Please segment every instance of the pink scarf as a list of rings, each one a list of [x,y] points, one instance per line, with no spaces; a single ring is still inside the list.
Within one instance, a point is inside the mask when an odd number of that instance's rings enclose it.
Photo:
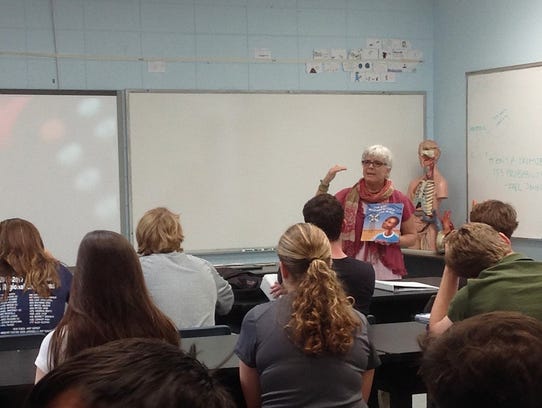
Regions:
[[[343,242],[343,249],[346,254],[351,257],[356,257],[362,246],[361,236],[364,218],[363,207],[363,202],[372,203],[388,202],[394,191],[391,180],[387,180],[381,190],[375,193],[368,192],[364,179],[362,179],[353,186],[347,194],[343,203],[345,212],[344,219],[344,223],[341,235]],[[392,246],[383,245],[372,242],[366,242],[365,250],[374,254],[376,253],[384,266],[392,270],[394,274],[402,275],[406,275],[402,253]],[[369,259],[367,251],[362,259]]]

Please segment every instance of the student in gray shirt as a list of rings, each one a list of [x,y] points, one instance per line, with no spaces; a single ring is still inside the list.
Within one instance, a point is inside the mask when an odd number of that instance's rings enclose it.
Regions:
[[[139,221],[136,232],[136,236],[142,269],[148,289],[156,305],[180,328],[198,327],[215,325],[215,312],[221,315],[227,314],[233,305],[234,297],[232,289],[228,282],[221,277],[211,263],[200,258],[184,253],[181,245],[184,238],[178,215],[161,206],[147,211]]]
[[[235,352],[239,358],[240,381],[247,407],[281,408],[292,407],[314,408],[319,407],[367,408],[366,402],[370,393],[374,369],[380,362],[368,337],[368,324],[366,318],[353,308],[335,274],[331,269],[331,251],[329,242],[324,232],[314,225],[306,223],[293,225],[281,237],[277,249],[283,282],[287,289],[287,294],[274,301],[259,305],[249,311],[243,321]]]

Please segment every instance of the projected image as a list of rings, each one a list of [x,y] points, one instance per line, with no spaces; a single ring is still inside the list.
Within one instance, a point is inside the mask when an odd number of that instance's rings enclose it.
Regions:
[[[120,232],[119,173],[117,111],[116,96],[60,95],[26,95],[0,94],[0,171],[2,175],[0,186],[0,219],[18,217],[27,219],[36,225],[41,232],[45,245],[56,258],[69,265],[74,265],[77,247],[85,232],[96,229],[107,229]]]

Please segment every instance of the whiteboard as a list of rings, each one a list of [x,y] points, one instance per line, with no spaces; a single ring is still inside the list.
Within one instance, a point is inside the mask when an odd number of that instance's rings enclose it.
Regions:
[[[519,225],[514,237],[542,239],[542,213],[538,207],[542,200],[542,64],[530,64],[494,70],[467,73],[467,160],[468,188],[467,197],[469,207],[472,200],[481,201],[488,199],[496,199],[513,204],[518,214]]]
[[[129,145],[132,235],[138,221],[145,211],[156,206],[165,206],[180,214],[185,236],[184,248],[190,251],[267,248],[274,247],[280,236],[289,225],[302,221],[302,207],[315,193],[320,180],[331,166],[338,163],[346,165],[349,170],[338,175],[330,189],[331,193],[352,185],[361,177],[361,155],[364,148],[374,144],[386,144],[395,155],[392,177],[397,187],[405,193],[409,182],[421,172],[417,158],[417,146],[424,137],[425,94],[381,94],[212,93],[147,92],[129,91],[127,97],[127,110]]]
[[[118,136],[117,98],[115,93],[101,94],[60,94],[56,93],[40,94],[16,93],[12,90],[0,94],[0,172],[2,179],[0,186],[0,218],[24,218],[36,225],[48,250],[61,261],[69,265],[75,265],[77,249],[82,238],[88,231],[96,229],[107,229],[120,232],[120,190]]]

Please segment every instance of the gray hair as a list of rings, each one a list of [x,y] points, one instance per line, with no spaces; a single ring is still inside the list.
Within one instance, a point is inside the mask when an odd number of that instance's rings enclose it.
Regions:
[[[390,150],[386,147],[382,145],[374,145],[365,149],[362,155],[362,161],[369,157],[373,157],[378,159],[385,163],[390,170],[392,167],[392,154]]]

